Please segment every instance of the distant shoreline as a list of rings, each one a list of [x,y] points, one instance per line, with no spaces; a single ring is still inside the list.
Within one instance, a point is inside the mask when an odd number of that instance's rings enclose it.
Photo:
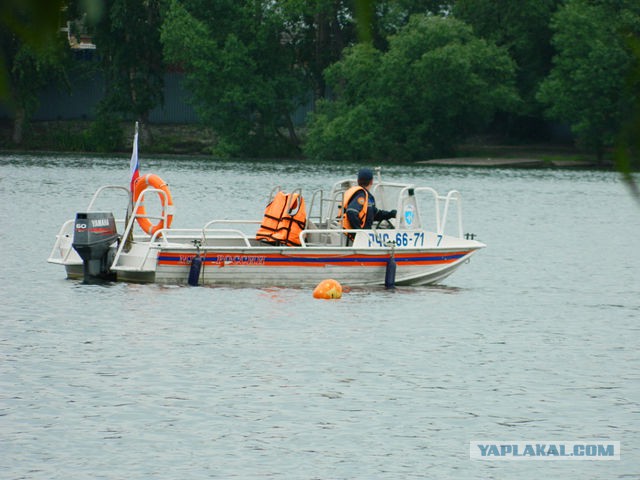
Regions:
[[[516,145],[501,144],[499,139],[487,138],[475,138],[470,141],[460,145],[455,149],[457,156],[442,158],[419,160],[414,163],[422,165],[476,167],[519,168],[613,168],[613,162],[609,155],[603,164],[598,163],[594,155],[567,144],[539,143]],[[10,141],[12,132],[10,122],[0,122],[0,153],[7,155],[16,154],[44,155],[49,154],[66,155],[130,155],[133,130],[131,122],[122,123],[122,138],[112,151],[100,151],[91,148],[86,139],[91,122],[79,120],[50,121],[33,122],[25,134],[24,144],[19,148]],[[152,124],[148,126],[152,137],[151,145],[140,145],[140,154],[181,158],[190,157],[205,157],[216,158],[215,153],[216,137],[212,130],[197,124]],[[290,160],[304,160],[303,156],[295,157]],[[253,160],[273,160],[266,158],[257,158]]]
[[[447,167],[468,167],[519,168],[523,169],[530,168],[573,168],[578,169],[583,168],[614,169],[612,164],[599,164],[595,161],[581,160],[548,160],[532,158],[502,158],[480,157],[452,157],[400,163],[409,163]],[[107,152],[36,149],[12,149],[0,148],[0,155],[32,155],[36,156],[53,155],[60,155],[79,156],[88,155],[100,157],[129,156],[131,151],[122,151]],[[147,157],[159,156],[163,158],[175,158],[176,160],[193,158],[218,160],[240,160],[244,158],[222,158],[211,154],[199,152],[176,152],[170,151],[164,152],[155,150],[148,152],[141,152],[141,155]],[[303,158],[287,157],[279,160],[298,161],[307,161]],[[273,158],[246,158],[255,161],[273,161]],[[393,160],[387,163],[393,164]]]
[[[489,157],[485,158],[477,157],[455,157],[451,158],[446,158],[418,161],[417,163],[422,164],[448,166],[498,167],[525,168],[559,167],[564,168],[591,168],[600,166],[595,162],[587,160],[548,160],[533,158],[493,158]]]

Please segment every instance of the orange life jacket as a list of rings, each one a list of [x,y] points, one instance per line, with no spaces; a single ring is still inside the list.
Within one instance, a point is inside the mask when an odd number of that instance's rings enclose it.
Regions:
[[[342,218],[342,225],[343,229],[352,229],[354,228],[349,221],[347,215],[347,210],[349,203],[353,197],[358,191],[362,190],[365,194],[364,199],[364,203],[360,212],[358,216],[360,224],[357,228],[363,228],[365,224],[367,213],[369,197],[368,191],[364,188],[360,186],[354,186],[344,192],[343,196],[342,209],[343,213]]]
[[[273,239],[278,241],[282,244],[290,246],[301,246],[300,233],[306,228],[306,212],[304,198],[294,192],[291,196],[290,207],[285,213],[279,223],[276,232],[272,236]]]
[[[264,214],[263,221],[256,235],[256,240],[262,240],[268,243],[291,246],[301,246],[300,234],[306,225],[306,212],[304,200],[298,193],[287,194],[279,190],[266,208]]]
[[[279,222],[283,215],[287,205],[288,197],[284,192],[278,191],[272,201],[266,207],[262,223],[256,235],[256,239],[268,241],[272,240],[272,236],[277,230]]]

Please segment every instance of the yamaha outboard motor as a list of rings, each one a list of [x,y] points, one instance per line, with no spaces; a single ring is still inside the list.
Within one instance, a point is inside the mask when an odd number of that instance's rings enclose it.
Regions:
[[[118,239],[118,235],[113,214],[109,212],[89,212],[87,213],[77,213],[75,222],[74,235],[72,246],[78,253],[83,261],[84,281],[89,282],[100,280],[114,280],[116,275],[109,270],[115,253],[109,248]]]

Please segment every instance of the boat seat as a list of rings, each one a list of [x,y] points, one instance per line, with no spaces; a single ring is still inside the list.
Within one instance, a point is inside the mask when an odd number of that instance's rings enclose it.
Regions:
[[[334,233],[330,233],[324,232],[314,233],[312,232],[307,234],[306,239],[306,244],[316,246],[333,246],[340,245],[341,240],[341,236],[338,232]],[[306,230],[313,230],[318,229],[317,225],[311,221],[308,220],[306,226]],[[332,225],[328,228],[338,228]]]

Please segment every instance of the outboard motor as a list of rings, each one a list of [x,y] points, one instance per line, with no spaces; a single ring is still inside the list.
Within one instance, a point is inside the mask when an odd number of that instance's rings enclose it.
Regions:
[[[88,212],[86,213],[77,213],[75,222],[74,235],[72,246],[78,253],[83,260],[84,282],[91,282],[97,280],[115,280],[115,274],[110,271],[110,266],[113,260],[114,253],[110,247],[119,237],[117,231],[113,214],[109,212]]]

